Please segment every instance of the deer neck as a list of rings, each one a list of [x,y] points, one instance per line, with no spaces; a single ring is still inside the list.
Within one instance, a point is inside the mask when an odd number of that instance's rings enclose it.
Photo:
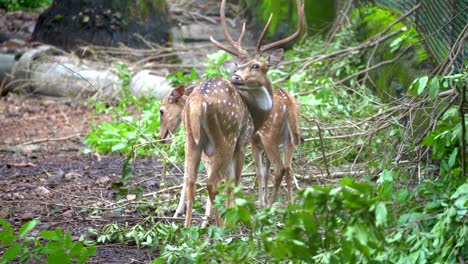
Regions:
[[[262,126],[269,116],[272,109],[273,103],[273,92],[271,84],[257,87],[250,87],[246,88],[242,87],[237,87],[248,108],[254,124],[255,130],[256,131]]]

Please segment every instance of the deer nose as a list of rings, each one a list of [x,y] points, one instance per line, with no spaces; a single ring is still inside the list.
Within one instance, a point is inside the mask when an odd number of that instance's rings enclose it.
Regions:
[[[242,84],[243,82],[242,78],[238,75],[232,75],[231,80],[232,83],[235,84]]]

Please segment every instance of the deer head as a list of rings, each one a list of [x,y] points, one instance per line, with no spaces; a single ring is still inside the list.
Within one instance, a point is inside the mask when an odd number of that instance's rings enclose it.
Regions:
[[[225,8],[226,0],[222,0],[220,11],[220,20],[225,38],[231,47],[226,46],[217,41],[212,37],[210,37],[211,42],[217,47],[237,57],[240,63],[231,62],[229,61],[225,63],[233,73],[231,81],[240,92],[242,96],[245,100],[254,121],[255,129],[257,131],[267,118],[272,107],[272,101],[273,91],[272,84],[267,74],[270,68],[278,65],[283,56],[284,51],[281,47],[270,54],[266,59],[261,57],[265,52],[293,41],[300,35],[303,27],[303,14],[304,6],[300,0],[296,0],[298,15],[298,28],[296,32],[288,37],[266,45],[262,45],[264,39],[272,20],[272,13],[258,40],[255,50],[250,59],[248,52],[240,46],[245,32],[245,23],[244,21],[238,41],[234,41],[228,32],[225,17]]]
[[[160,112],[160,140],[164,143],[170,143],[171,138],[174,133],[179,129],[181,122],[181,114],[183,110],[185,104],[186,96],[186,90],[184,86],[180,86],[172,91],[172,92],[163,99],[159,112]]]

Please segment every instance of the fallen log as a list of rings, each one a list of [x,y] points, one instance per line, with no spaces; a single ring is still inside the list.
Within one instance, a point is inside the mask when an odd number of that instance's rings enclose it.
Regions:
[[[87,98],[97,93],[109,97],[118,97],[122,82],[117,75],[113,67],[101,63],[85,61],[78,58],[57,48],[50,46],[41,46],[25,52],[15,63],[14,56],[4,55],[0,56],[0,77],[3,83],[1,91],[1,95],[10,92],[19,92],[32,93],[50,96],[63,97],[82,97]],[[160,100],[166,96],[172,88],[164,76],[157,76],[147,69],[134,74],[130,82],[130,89],[135,96],[150,95],[154,95]]]

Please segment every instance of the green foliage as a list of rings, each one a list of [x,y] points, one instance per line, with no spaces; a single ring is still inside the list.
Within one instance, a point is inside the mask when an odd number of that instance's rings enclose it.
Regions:
[[[357,54],[350,54],[340,60],[328,59],[321,61],[311,61],[306,70],[296,72],[289,79],[278,86],[294,94],[301,94],[298,98],[301,108],[302,118],[300,122],[307,123],[309,127],[315,127],[311,120],[316,120],[331,127],[340,126],[353,120],[360,120],[374,116],[380,111],[385,110],[386,106],[382,105],[381,99],[374,95],[367,86],[357,83],[360,77],[356,76],[342,83],[338,82],[347,76],[355,74],[364,68],[361,56]],[[324,40],[317,38],[305,39],[301,45],[294,46],[292,50],[286,51],[285,58],[289,63],[278,69],[270,70],[270,76],[273,81],[280,79],[301,66],[304,59],[315,55],[334,52],[341,49],[344,44],[354,46],[358,44],[351,25],[340,33],[335,41],[326,45]],[[325,143],[326,153],[334,153],[341,149],[348,149],[341,153],[339,158],[332,157],[331,164],[336,166],[354,161],[358,153],[360,157],[358,161],[367,160],[381,151],[381,147],[377,142],[364,152],[352,147],[357,144],[353,141],[331,140]],[[321,148],[319,141],[303,143],[300,148],[308,160],[321,159]],[[301,132],[305,138],[317,137],[317,130],[309,130]],[[375,138],[376,142],[385,135],[377,135]],[[325,45],[328,50],[323,50]]]
[[[156,133],[159,129],[159,112],[160,102],[154,97],[137,97],[131,94],[129,86],[129,82],[131,78],[131,74],[126,66],[122,63],[117,63],[116,67],[122,86],[120,100],[117,105],[113,106],[109,105],[105,102],[96,99],[89,102],[95,105],[95,115],[107,114],[111,120],[110,122],[91,123],[91,132],[85,138],[84,142],[90,149],[86,150],[87,153],[93,151],[104,153],[114,152],[127,153],[132,153],[136,155],[154,155],[157,150],[150,143],[159,140]]]
[[[0,9],[5,9],[8,11],[13,11],[25,9],[37,8],[41,8],[50,6],[52,4],[52,0],[0,0]]]
[[[458,107],[450,106],[441,117],[437,124],[437,127],[428,134],[421,144],[432,147],[432,155],[434,159],[440,160],[440,174],[443,176],[457,177],[461,176],[462,167],[461,160],[462,125]],[[407,91],[415,96],[427,95],[431,101],[435,101],[438,93],[446,90],[453,89],[460,93],[462,92],[462,87],[468,80],[468,74],[463,73],[447,76],[434,76],[430,78],[426,76],[416,79]],[[468,113],[464,117],[465,129],[468,129]],[[465,142],[468,142],[468,135],[465,135]]]
[[[384,226],[386,226],[388,216],[386,204],[390,198],[393,185],[385,181],[378,189],[368,183],[358,183],[349,178],[344,178],[339,188],[312,186],[301,190],[299,194],[299,203],[289,206],[283,217],[284,227],[273,237],[265,236],[265,246],[269,253],[278,260],[299,260],[307,262],[334,263],[344,262],[349,263],[354,263],[372,260],[375,253],[384,249]]]
[[[266,0],[262,1],[254,0],[241,0],[240,3],[249,18],[246,20],[253,21],[259,25],[254,27],[259,33],[268,20],[270,15],[273,14],[271,25],[267,35],[272,37],[277,36],[291,34],[296,30],[296,27],[298,18],[296,8],[296,0],[290,0],[286,1],[282,0]],[[307,25],[304,30],[312,34],[325,34],[332,23],[335,15],[335,5],[334,1],[310,0],[305,0],[304,2],[305,24]]]
[[[375,83],[375,88],[379,95],[383,99],[399,96],[411,83],[415,76],[419,76],[428,73],[424,66],[430,64],[429,55],[421,41],[421,37],[418,33],[414,25],[399,22],[392,26],[387,34],[399,30],[404,30],[391,39],[381,43],[375,53],[372,51],[367,52],[366,59],[370,59],[375,63],[391,60],[401,52],[405,51],[404,59],[399,61],[398,67],[394,67],[393,62],[369,73]],[[379,7],[368,5],[359,9],[353,15],[358,22],[358,27],[360,40],[369,39],[390,26],[400,15]]]
[[[166,78],[170,83],[172,87],[177,87],[190,84],[195,81],[197,76],[195,75],[197,74],[195,68],[192,68],[190,74],[184,74],[184,73],[179,71],[179,72],[169,74]]]
[[[223,206],[228,197],[222,190],[215,204],[226,220],[226,226],[222,228],[214,226],[203,228],[196,226],[181,228],[176,224],[163,224],[148,217],[143,223],[133,226],[112,224],[105,227],[98,239],[99,242],[121,242],[134,243],[140,246],[150,246],[159,250],[160,256],[151,263],[256,263],[261,262],[324,263],[457,263],[458,255],[465,259],[468,255],[467,238],[468,232],[466,215],[468,212],[468,182],[449,189],[440,188],[446,184],[440,181],[423,183],[413,193],[407,189],[396,189],[394,179],[397,175],[391,171],[382,171],[376,185],[369,183],[360,183],[350,178],[343,179],[338,187],[326,186],[310,186],[297,193],[296,203],[282,209],[277,207],[255,209],[254,196],[245,197],[240,188],[234,188],[235,197],[233,206],[229,208]]]
[[[447,181],[440,181],[432,182],[427,181],[416,188],[416,193],[401,201],[402,206],[395,216],[396,219],[395,228],[390,229],[387,235],[387,244],[385,252],[381,252],[376,259],[388,261],[390,263],[458,263],[459,259],[466,259],[468,256],[468,230],[467,226],[468,222],[466,217],[468,205],[468,183],[466,179],[464,184],[450,186]]]
[[[230,74],[229,70],[225,67],[224,66],[224,62],[232,59],[232,56],[224,51],[220,50],[208,55],[203,65],[207,68],[206,69],[202,76],[202,80],[205,80],[211,78],[220,76],[229,80],[230,78]]]
[[[0,218],[0,226],[4,229],[0,233],[0,249],[5,249],[4,253],[0,260],[0,263],[7,263],[11,261],[17,260],[23,263],[29,262],[54,263],[85,263],[91,255],[95,255],[96,251],[96,246],[87,247],[81,241],[73,242],[70,232],[64,232],[59,227],[54,231],[45,230],[40,232],[38,237],[28,235],[34,227],[38,224],[38,220],[32,220],[26,223],[16,232],[6,220]]]

